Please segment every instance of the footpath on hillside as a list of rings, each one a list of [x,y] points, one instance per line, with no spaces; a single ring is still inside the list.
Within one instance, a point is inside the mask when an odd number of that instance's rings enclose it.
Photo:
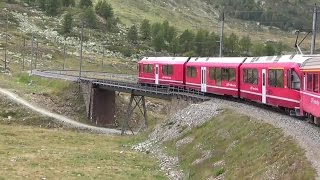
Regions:
[[[30,103],[16,94],[8,90],[1,88],[0,89],[0,95],[1,95],[13,101],[18,104],[19,104],[40,114],[46,116],[53,118],[53,119],[67,127],[78,130],[82,130],[87,131],[94,133],[102,134],[115,135],[120,135],[121,131],[116,129],[104,128],[96,127],[81,123],[74,120],[68,118],[59,114],[54,113],[47,110],[39,107]]]

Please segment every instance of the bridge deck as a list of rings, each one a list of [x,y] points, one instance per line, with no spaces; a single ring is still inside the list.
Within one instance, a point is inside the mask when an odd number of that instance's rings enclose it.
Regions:
[[[167,86],[163,87],[154,85],[155,86],[149,86],[138,84],[137,82],[129,81],[135,78],[133,77],[129,77],[129,75],[118,75],[108,74],[105,79],[98,79],[85,77],[80,79],[74,75],[68,75],[65,73],[61,73],[61,71],[40,71],[36,70],[32,72],[32,75],[49,78],[59,79],[76,82],[87,83],[91,83],[94,88],[100,88],[120,92],[129,93],[140,96],[144,96],[162,99],[170,99],[173,97],[189,98],[196,99],[204,101],[210,99],[210,97],[205,96],[205,94],[201,92],[187,89],[183,88],[171,87]]]

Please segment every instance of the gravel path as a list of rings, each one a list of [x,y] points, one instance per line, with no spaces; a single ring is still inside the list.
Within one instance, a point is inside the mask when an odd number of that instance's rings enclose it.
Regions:
[[[7,90],[0,88],[0,95],[4,96],[9,99],[32,110],[45,116],[46,116],[50,117],[54,119],[58,122],[65,125],[65,126],[79,130],[83,130],[88,131],[94,133],[102,134],[115,135],[120,135],[121,131],[115,129],[101,128],[88,125],[72,120],[64,116],[54,113],[51,112],[37,106],[33,105],[17,95]]]

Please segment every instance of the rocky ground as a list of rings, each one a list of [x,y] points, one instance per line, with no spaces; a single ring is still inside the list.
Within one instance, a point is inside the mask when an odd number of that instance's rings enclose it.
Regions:
[[[306,155],[308,159],[313,165],[317,172],[317,176],[320,177],[320,128],[307,123],[296,118],[291,117],[275,110],[271,110],[267,108],[258,107],[249,103],[232,101],[218,98],[211,99],[213,100],[196,105],[192,105],[178,112],[162,124],[156,127],[147,140],[133,147],[132,149],[150,154],[154,157],[159,160],[161,170],[165,172],[168,175],[169,179],[183,179],[186,175],[177,169],[179,162],[178,157],[173,157],[165,153],[164,149],[162,149],[162,143],[179,137],[183,134],[188,132],[193,128],[201,125],[215,116],[223,109],[231,109],[277,127],[283,129],[285,135],[289,136],[295,139],[302,148],[306,151]],[[176,146],[189,143],[193,141],[192,139],[183,139],[177,142]]]
[[[179,111],[175,114],[167,121],[162,124],[158,125],[155,129],[149,136],[148,140],[139,144],[134,146],[133,149],[139,151],[149,153],[154,157],[158,159],[160,163],[160,169],[166,173],[170,179],[184,179],[184,173],[178,170],[177,166],[179,162],[178,158],[167,155],[161,147],[162,143],[179,137],[185,133],[188,133],[191,129],[202,125],[213,117],[217,115],[221,110],[219,106],[212,101],[208,101],[201,104],[193,104],[188,107],[184,109]],[[183,141],[179,143],[184,143]]]

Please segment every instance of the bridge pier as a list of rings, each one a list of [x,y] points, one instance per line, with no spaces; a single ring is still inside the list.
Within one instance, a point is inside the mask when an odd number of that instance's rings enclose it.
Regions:
[[[90,112],[90,116],[89,116],[92,122],[93,122],[97,125],[99,125],[111,127],[115,126],[115,114],[116,110],[115,95],[115,91],[111,91],[103,89],[96,87],[92,87],[91,97]]]
[[[133,135],[134,133],[130,127],[129,126],[129,122],[135,109],[138,108],[141,113],[142,113],[144,118],[144,122],[139,129],[139,131],[144,128],[147,128],[148,124],[147,123],[147,111],[146,107],[145,98],[144,96],[135,95],[134,93],[131,93],[130,99],[127,110],[126,118],[124,118],[122,125],[122,130],[121,135],[125,135],[125,132],[127,132],[128,127],[131,131]]]

